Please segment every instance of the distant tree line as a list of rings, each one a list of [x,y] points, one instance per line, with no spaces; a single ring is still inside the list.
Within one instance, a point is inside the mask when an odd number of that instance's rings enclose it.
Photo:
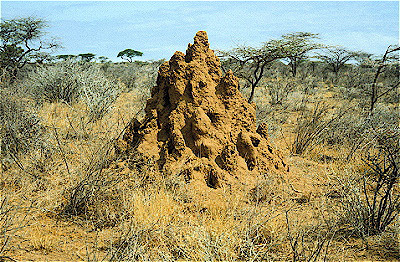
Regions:
[[[398,46],[389,46],[383,57],[374,58],[373,55],[360,51],[354,51],[338,46],[329,46],[315,42],[318,38],[318,34],[306,32],[298,32],[283,35],[278,39],[274,39],[263,43],[260,47],[242,46],[240,45],[230,50],[218,52],[222,61],[223,70],[233,70],[236,75],[245,80],[245,87],[251,87],[249,102],[253,100],[255,90],[260,84],[263,77],[266,76],[266,72],[272,65],[278,61],[285,63],[288,67],[292,77],[296,77],[299,66],[310,63],[315,67],[317,61],[321,61],[326,70],[333,72],[337,76],[344,69],[349,62],[354,62],[361,66],[367,66],[377,68],[377,76],[375,82],[384,68],[397,59],[399,48]],[[371,93],[376,93],[377,85],[374,83],[372,89]],[[395,89],[399,84],[395,84],[394,86],[390,87],[388,92]],[[372,95],[374,98],[370,101],[376,100],[377,95]],[[382,94],[386,94],[385,90]]]
[[[243,88],[250,87],[251,91],[248,100],[253,101],[255,89],[260,85],[268,70],[279,61],[285,64],[291,76],[296,77],[301,66],[306,65],[311,65],[313,69],[322,63],[324,70],[331,72],[337,77],[342,70],[352,62],[356,63],[358,67],[369,68],[375,70],[374,78],[367,92],[370,97],[370,109],[372,110],[380,97],[394,90],[399,86],[398,82],[383,88],[378,85],[379,79],[387,68],[397,61],[399,50],[397,45],[390,45],[382,57],[375,57],[371,54],[359,51],[353,51],[343,47],[325,45],[317,42],[319,35],[308,32],[296,32],[283,35],[279,38],[266,41],[259,47],[240,45],[230,50],[224,51],[219,51],[223,71],[233,70],[236,75],[244,81]],[[58,60],[76,59],[83,62],[92,62],[97,60],[102,63],[110,62],[109,58],[102,56],[97,57],[92,53],[84,53],[76,55],[64,54],[54,56],[50,55],[61,46],[54,38],[48,38],[45,31],[47,24],[44,20],[31,17],[0,21],[0,65],[3,75],[7,74],[13,77],[27,64],[38,64]],[[144,55],[138,50],[126,49],[117,53],[118,57],[130,63],[134,62],[134,58]]]
[[[78,59],[85,62],[90,62],[96,59],[96,55],[92,53],[84,53],[82,54],[75,55],[67,54],[57,55],[56,58],[65,61],[71,59]],[[119,52],[117,56],[124,60],[131,63],[134,61],[133,58],[138,56],[142,56],[143,54],[142,52],[131,49],[126,49],[124,50]],[[108,57],[102,56],[100,56],[97,58],[100,63],[105,63],[110,61]]]

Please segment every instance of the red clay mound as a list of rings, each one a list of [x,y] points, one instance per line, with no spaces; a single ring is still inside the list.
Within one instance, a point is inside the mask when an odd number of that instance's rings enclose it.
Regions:
[[[189,44],[186,54],[176,51],[169,61],[160,66],[158,74],[157,85],[151,90],[151,98],[147,101],[145,118],[142,123],[134,118],[119,144],[118,151],[125,154],[133,154],[146,159],[150,158],[157,162],[160,169],[166,174],[177,173],[184,175],[187,182],[193,179],[204,181],[210,187],[217,188],[223,183],[231,183],[235,181],[245,182],[250,177],[261,173],[286,171],[288,169],[281,157],[270,145],[268,141],[267,126],[263,124],[256,128],[255,105],[248,103],[238,90],[238,80],[231,71],[222,76],[219,59],[209,47],[208,37],[206,31],[199,31],[194,38],[194,44]]]

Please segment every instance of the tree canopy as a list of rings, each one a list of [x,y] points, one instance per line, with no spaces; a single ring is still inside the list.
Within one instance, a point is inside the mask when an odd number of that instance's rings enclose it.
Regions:
[[[324,49],[324,52],[317,55],[317,58],[323,61],[327,65],[328,69],[335,73],[336,74],[343,68],[345,64],[353,59],[355,59],[361,53],[359,52],[352,51],[342,47],[332,46],[331,46]]]
[[[96,56],[95,54],[91,53],[85,53],[81,54],[78,54],[78,57],[80,57],[82,61],[89,62],[93,60]]]
[[[15,76],[17,71],[29,63],[42,62],[49,57],[48,53],[60,46],[55,39],[45,39],[46,32],[44,31],[48,24],[42,19],[31,17],[27,18],[4,20],[0,22],[0,65],[2,69],[8,71]]]
[[[311,51],[322,48],[323,45],[315,42],[314,40],[318,38],[318,34],[315,34],[307,32],[297,32],[295,33],[291,33],[283,35],[281,39],[273,41],[276,45],[281,46],[284,53],[286,57],[283,59],[288,60],[291,72],[293,76],[296,76],[298,67],[301,62],[308,58],[308,53]]]
[[[102,56],[98,57],[98,58],[100,62],[101,63],[105,63],[110,61],[108,57],[104,56]]]
[[[247,46],[240,46],[228,51],[220,51],[223,65],[228,65],[229,69],[233,70],[238,76],[246,80],[246,86],[251,86],[251,93],[249,99],[250,103],[253,99],[255,89],[260,82],[264,75],[265,70],[275,61],[283,59],[288,60],[293,75],[295,76],[299,63],[307,57],[308,52],[321,47],[321,45],[314,42],[318,35],[305,32],[298,32],[284,35],[281,38],[268,41],[258,48]]]
[[[63,54],[61,55],[57,55],[56,58],[59,59],[63,60],[65,61],[69,59],[73,59],[76,58],[76,55],[67,54]]]
[[[142,56],[143,54],[142,52],[131,49],[126,49],[118,53],[117,57],[121,57],[123,59],[128,61],[129,62],[133,62],[133,58],[138,56]]]

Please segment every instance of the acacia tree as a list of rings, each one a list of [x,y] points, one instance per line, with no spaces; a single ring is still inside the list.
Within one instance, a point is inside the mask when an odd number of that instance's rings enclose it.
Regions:
[[[92,53],[83,53],[85,54],[81,54],[77,55],[81,58],[81,60],[85,62],[89,62],[93,60],[94,59],[96,55]]]
[[[318,38],[318,34],[315,34],[307,32],[297,32],[295,33],[290,33],[282,36],[282,38],[278,40],[274,40],[276,44],[282,46],[282,50],[285,54],[286,58],[285,58],[289,63],[291,73],[294,78],[297,73],[297,69],[299,65],[303,61],[308,58],[308,53],[311,51],[322,48],[323,46],[322,44],[316,43],[313,41]]]
[[[70,59],[75,59],[76,57],[76,55],[65,54],[63,55],[57,55],[56,58],[58,59],[62,59],[60,60],[66,61]]]
[[[101,64],[102,63],[106,63],[110,61],[108,57],[102,56],[98,57],[98,58]]]
[[[237,76],[245,80],[246,82],[245,87],[251,87],[251,92],[248,101],[252,102],[254,96],[255,88],[257,87],[264,75],[264,73],[268,66],[273,62],[286,56],[283,54],[281,46],[277,45],[271,41],[263,44],[261,48],[256,48],[248,46],[240,46],[228,51],[220,51],[221,56],[223,61],[223,65],[227,66],[234,71]]]
[[[313,39],[318,38],[316,34],[301,32],[284,35],[279,39],[267,41],[261,47],[257,48],[246,46],[240,46],[228,51],[219,51],[222,60],[223,70],[230,69],[234,71],[236,75],[246,81],[245,87],[251,87],[251,92],[248,101],[250,102],[253,100],[255,89],[259,84],[264,75],[266,69],[275,61],[282,59],[287,59],[291,67],[292,74],[296,75],[298,65],[307,55],[309,51],[320,48],[319,44],[314,43]]]
[[[44,30],[47,26],[46,22],[41,19],[30,17],[27,18],[14,19],[8,20],[4,20],[0,22],[0,65],[3,70],[10,73],[12,77],[15,77],[19,69],[23,68],[26,64],[31,63],[43,62],[47,58],[49,57],[48,53],[60,46],[54,39],[45,39],[46,34]]]
[[[374,109],[376,103],[377,103],[378,99],[384,96],[390,92],[397,89],[400,84],[398,77],[396,82],[389,85],[385,87],[386,86],[379,87],[378,82],[380,77],[389,66],[395,64],[399,65],[399,55],[400,47],[396,45],[390,45],[386,50],[382,58],[377,60],[373,65],[376,69],[376,70],[371,87],[371,89],[367,92],[370,97],[370,104],[369,109],[371,114]]]
[[[132,61],[133,63],[133,58],[138,56],[142,56],[143,54],[142,52],[131,49],[126,49],[118,53],[117,57],[121,57],[122,59],[126,60],[131,63]]]
[[[356,58],[359,54],[359,52],[351,51],[345,48],[333,46],[325,48],[324,52],[317,55],[317,58],[324,62],[327,65],[328,69],[335,73],[337,76],[339,72],[342,68],[343,68],[345,64],[351,60]]]

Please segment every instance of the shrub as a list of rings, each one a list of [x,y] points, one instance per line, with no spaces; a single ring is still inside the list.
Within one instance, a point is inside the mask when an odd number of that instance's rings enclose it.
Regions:
[[[285,79],[282,79],[278,77],[279,78],[270,81],[267,88],[270,96],[271,98],[271,104],[274,105],[278,104],[282,105],[283,103],[287,98],[289,93],[294,90],[293,82]]]
[[[292,261],[327,261],[327,257],[330,243],[334,238],[337,230],[335,224],[331,225],[328,221],[321,222],[316,225],[297,226],[297,230],[294,224],[289,221],[288,211],[286,211],[287,239],[292,252]]]
[[[126,177],[121,174],[116,177],[107,170],[110,160],[112,146],[115,139],[113,138],[106,142],[91,155],[88,162],[83,165],[79,171],[82,176],[73,187],[65,189],[64,194],[66,201],[60,206],[58,211],[61,216],[74,217],[80,217],[88,222],[92,222],[96,228],[102,228],[112,226],[118,222],[123,213],[120,190],[118,185]]]
[[[295,128],[295,139],[291,147],[291,152],[294,154],[302,154],[309,148],[314,146],[322,141],[325,133],[331,129],[338,120],[344,115],[346,111],[337,113],[331,116],[330,115],[329,109],[325,104],[321,103],[317,103],[315,107],[310,111],[305,109],[297,120],[297,125]]]
[[[15,158],[20,153],[25,153],[34,147],[38,148],[44,145],[44,141],[43,137],[44,131],[39,119],[35,114],[30,112],[25,104],[20,100],[10,94],[5,90],[0,90],[0,157],[10,157]]]
[[[16,261],[9,256],[14,246],[12,242],[13,238],[18,235],[19,232],[22,228],[27,227],[29,222],[26,218],[27,216],[21,219],[18,214],[22,207],[16,205],[10,201],[8,196],[1,194],[0,197],[0,261]]]
[[[158,68],[165,60],[157,60],[159,61],[144,62],[136,61],[133,63],[127,63],[111,64],[103,68],[106,73],[106,75],[117,80],[121,81],[125,86],[128,91],[130,91],[134,89],[147,90],[149,94],[151,88],[156,84],[156,80],[157,76]]]
[[[7,261],[5,260],[10,258],[6,256],[5,256],[8,250],[8,246],[10,241],[10,233],[15,230],[14,226],[14,221],[15,211],[13,207],[9,205],[8,200],[7,202],[8,199],[4,197],[3,199],[3,196],[0,200],[0,261]]]
[[[50,65],[46,65],[38,67],[35,72],[30,75],[26,84],[34,98],[39,102],[60,102],[71,103],[81,100],[87,105],[89,117],[91,121],[101,119],[110,109],[112,104],[116,99],[120,93],[121,87],[118,83],[108,79],[96,64],[84,63],[80,63],[70,60]]]
[[[79,92],[83,82],[82,75],[82,66],[71,60],[62,62],[52,65],[47,65],[39,66],[34,72],[29,75],[26,85],[28,86],[30,92],[37,101],[42,102],[44,101],[49,102],[58,102],[60,101],[70,103],[76,100],[79,96]]]
[[[367,115],[363,112],[362,108],[354,106],[341,117],[335,121],[329,131],[323,134],[324,140],[329,144],[334,144],[339,145],[342,147],[349,148],[349,152],[347,156],[347,160],[357,155],[355,153],[367,148],[371,145],[371,141],[375,139],[377,133],[373,130],[391,130],[397,127],[400,119],[398,113],[389,106],[386,106],[378,103],[372,115]]]
[[[68,202],[61,206],[60,215],[69,217],[72,216],[80,217],[88,222],[92,222],[95,228],[105,228],[111,226],[113,226],[119,222],[124,210],[122,208],[119,191],[115,186],[120,181],[114,181],[108,177],[99,170],[99,171],[93,173],[85,176],[76,186],[68,190],[66,196],[68,198]]]
[[[121,91],[121,86],[119,83],[110,81],[99,69],[94,67],[91,67],[84,73],[88,75],[83,82],[80,91],[80,96],[87,106],[89,110],[89,116],[91,121],[94,121],[100,119],[109,112],[113,103],[117,98]]]
[[[375,136],[374,143],[364,155],[362,159],[367,167],[364,174],[349,183],[344,183],[345,197],[342,202],[345,212],[343,221],[353,226],[355,231],[362,237],[376,235],[385,231],[389,225],[393,222],[400,212],[400,198],[398,186],[400,175],[399,171],[400,165],[400,149],[399,142],[400,134],[399,130],[374,129]]]

